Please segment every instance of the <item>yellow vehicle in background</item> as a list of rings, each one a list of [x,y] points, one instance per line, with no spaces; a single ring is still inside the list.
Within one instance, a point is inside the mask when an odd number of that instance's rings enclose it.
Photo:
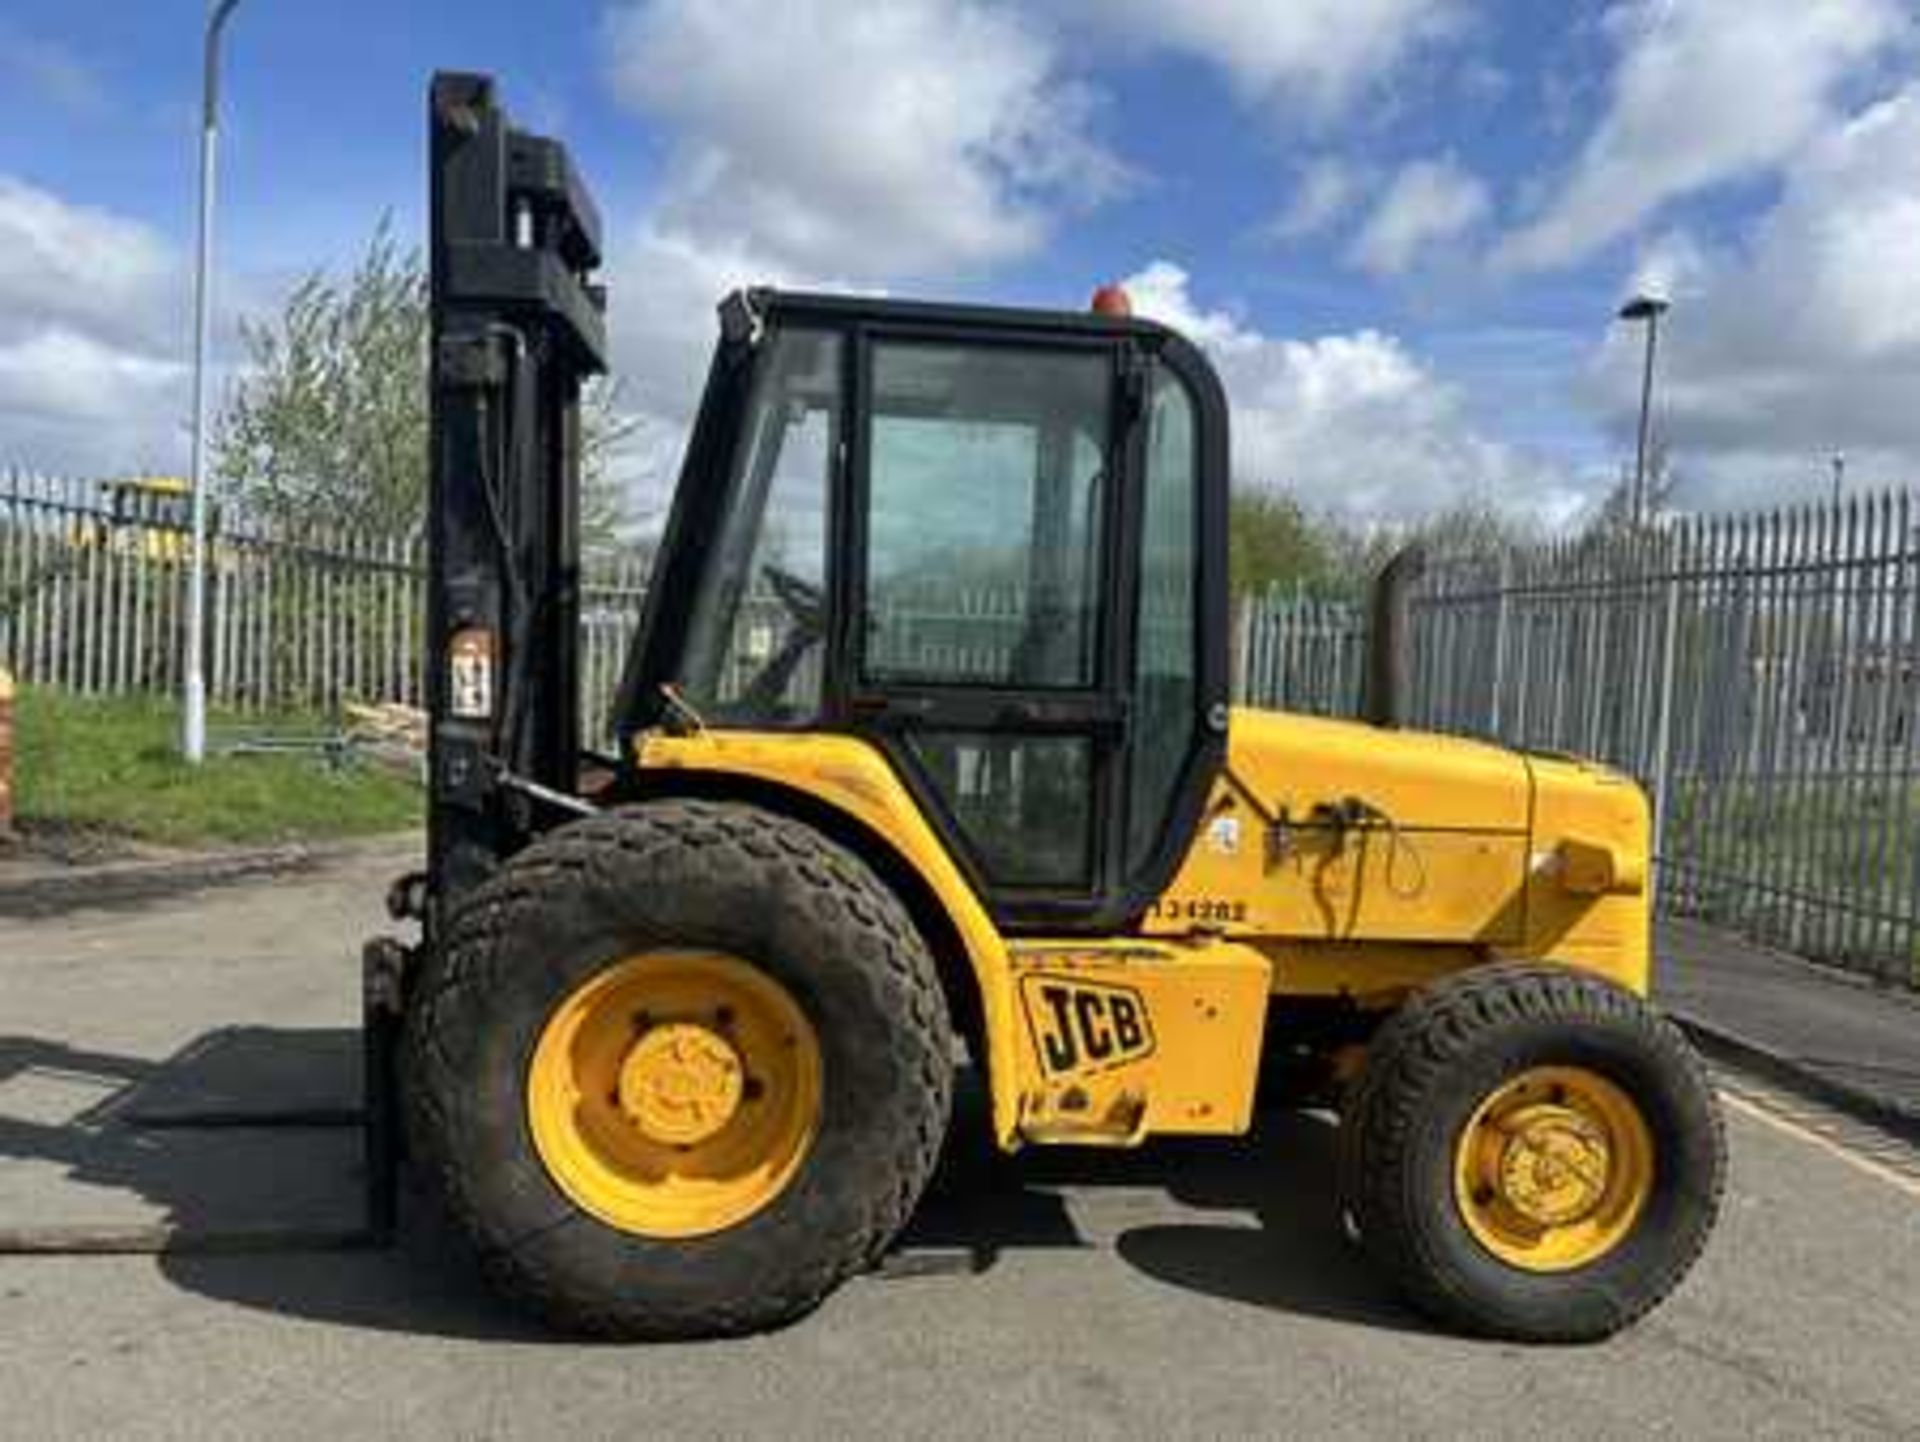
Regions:
[[[107,550],[116,555],[158,562],[179,562],[191,555],[191,480],[178,476],[152,475],[103,481],[106,504],[102,518],[81,520],[74,528],[74,543],[78,548]],[[217,531],[217,512],[209,514],[209,531]]]

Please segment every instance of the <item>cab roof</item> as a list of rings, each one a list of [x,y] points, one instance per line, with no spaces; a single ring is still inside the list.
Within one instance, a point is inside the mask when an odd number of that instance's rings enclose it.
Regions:
[[[722,306],[742,300],[757,314],[771,320],[788,319],[838,323],[861,320],[918,327],[1102,336],[1129,335],[1160,340],[1179,336],[1164,324],[1138,316],[1117,316],[1086,310],[1069,310],[921,300],[842,293],[785,290],[772,287],[755,287],[733,293]]]

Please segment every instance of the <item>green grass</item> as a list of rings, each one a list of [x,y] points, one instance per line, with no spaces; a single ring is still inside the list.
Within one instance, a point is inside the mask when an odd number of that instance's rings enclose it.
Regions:
[[[319,839],[406,829],[422,821],[422,790],[413,780],[387,768],[358,760],[336,767],[318,754],[230,755],[217,752],[222,736],[249,732],[312,735],[330,730],[323,718],[311,715],[241,716],[216,712],[210,717],[215,743],[203,767],[191,768],[178,758],[178,706],[170,698],[84,698],[27,687],[16,701],[15,812],[27,834],[114,837],[180,847]]]

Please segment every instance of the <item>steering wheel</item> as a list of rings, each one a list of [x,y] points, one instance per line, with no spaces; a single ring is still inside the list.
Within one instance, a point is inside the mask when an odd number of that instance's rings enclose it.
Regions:
[[[817,638],[823,629],[824,593],[821,587],[779,566],[763,562],[760,571],[776,598],[787,611],[795,623],[797,630],[807,633],[810,638]]]

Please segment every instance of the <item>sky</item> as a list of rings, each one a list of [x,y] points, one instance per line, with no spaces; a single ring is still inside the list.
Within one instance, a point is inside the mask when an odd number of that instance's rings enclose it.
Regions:
[[[1836,451],[1856,488],[1920,483],[1920,25],[1915,0],[1023,0],[327,0],[244,0],[231,25],[223,113],[216,346],[223,386],[234,374],[238,320],[267,318],[301,274],[348,267],[385,215],[409,238],[423,224],[425,84],[434,68],[492,71],[519,124],[564,138],[601,203],[621,399],[641,423],[623,463],[641,517],[656,515],[672,479],[725,290],[758,282],[1078,308],[1099,282],[1124,279],[1139,309],[1180,327],[1209,350],[1233,400],[1236,485],[1281,489],[1356,524],[1411,521],[1463,504],[1488,505],[1542,528],[1578,526],[1632,461],[1643,333],[1613,316],[1640,289],[1668,297],[1654,418],[1681,510],[1752,509],[1824,494]],[[0,10],[0,464],[86,475],[185,469],[201,7],[192,0],[8,0]]]

